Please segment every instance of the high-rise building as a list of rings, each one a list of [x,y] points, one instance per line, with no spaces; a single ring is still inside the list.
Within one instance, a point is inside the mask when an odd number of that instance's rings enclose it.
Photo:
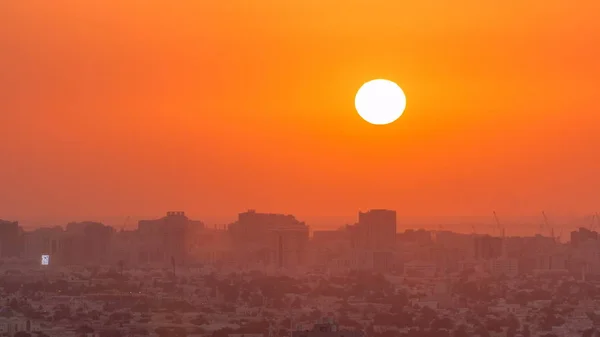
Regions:
[[[331,264],[335,260],[348,258],[350,251],[350,239],[348,233],[344,228],[336,230],[320,230],[312,232],[312,238],[310,241],[310,247],[309,247],[312,264],[316,266],[325,266]]]
[[[496,258],[501,257],[503,253],[503,239],[499,237],[494,237],[487,235],[474,237],[474,257],[477,259],[481,259],[488,260]]]
[[[598,241],[599,237],[598,232],[589,230],[590,229],[583,228],[579,228],[579,230],[577,231],[572,231],[571,234],[571,245],[575,247],[576,247],[585,242],[589,240]]]
[[[354,248],[359,250],[374,251],[394,251],[396,240],[396,211],[380,209],[376,209],[366,212],[359,212],[358,217],[358,223],[348,228],[352,231],[352,240]]]
[[[80,222],[76,223],[71,223],[67,224],[66,229],[58,242],[61,255],[61,262],[65,264],[93,264],[108,263],[110,256],[111,241],[114,233],[114,229],[101,223],[95,222]]]
[[[180,264],[188,260],[190,251],[195,243],[196,234],[204,229],[204,224],[200,221],[195,221],[188,218],[184,212],[168,212],[166,216],[162,218],[154,220],[141,220],[138,224],[138,233],[141,246],[138,253],[139,262],[146,263],[162,263],[172,261]]]
[[[270,230],[270,235],[272,242],[272,250],[274,253],[274,264],[280,268],[291,268],[303,265],[306,263],[306,258],[307,246],[309,238],[308,227],[301,228],[295,227],[281,227]]]
[[[0,219],[0,257],[18,257],[22,251],[23,245],[21,234],[21,229],[18,222],[5,221]]]
[[[268,246],[269,242],[267,235],[271,230],[284,227],[289,228],[303,228],[307,226],[304,223],[299,221],[292,215],[269,213],[259,213],[254,210],[248,210],[247,212],[239,213],[237,221],[229,225],[229,232],[232,238],[234,245],[241,246],[251,246],[253,245]]]
[[[395,268],[394,257],[393,252],[373,252],[373,270],[380,272],[389,272]]]
[[[308,226],[303,222],[299,221],[292,215],[269,213],[259,213],[254,210],[250,210],[239,214],[238,220],[228,226],[228,232],[231,238],[233,248],[236,253],[236,258],[239,262],[269,264],[279,265],[273,258],[279,251],[277,240],[281,240],[286,247],[289,245],[295,245],[295,238],[300,237],[305,237],[308,241]],[[281,256],[292,254],[288,252]],[[281,232],[285,230],[290,232]],[[288,263],[284,261],[283,264]]]
[[[518,267],[519,263],[518,259],[512,258],[506,258],[502,257],[500,258],[495,258],[490,261],[490,272],[494,275],[503,275],[511,277],[514,277],[518,275],[519,271]]]
[[[63,262],[62,242],[64,235],[64,231],[62,227],[56,226],[57,227],[40,228],[30,231],[24,233],[24,252],[23,257],[27,259],[34,260],[40,259],[41,255],[47,255],[51,256],[52,264],[59,264]]]

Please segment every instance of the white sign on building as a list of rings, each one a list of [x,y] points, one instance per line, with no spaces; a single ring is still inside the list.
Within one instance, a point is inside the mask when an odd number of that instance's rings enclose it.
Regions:
[[[45,266],[49,265],[50,257],[49,255],[42,255],[41,258],[41,265]]]

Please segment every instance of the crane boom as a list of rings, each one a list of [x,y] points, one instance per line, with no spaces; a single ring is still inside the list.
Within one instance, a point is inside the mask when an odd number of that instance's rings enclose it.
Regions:
[[[542,211],[542,213],[544,220],[544,224],[549,231],[550,231],[550,235],[553,240],[557,242],[559,242],[560,238],[560,234],[559,236],[555,236],[555,232],[553,227],[550,226],[547,215],[546,215],[545,211]]]
[[[496,211],[493,211],[493,215],[496,223],[496,226],[498,230],[500,235],[504,236],[505,234],[505,232],[503,227],[500,222],[498,217]]]
[[[600,218],[597,212],[592,216],[591,226],[590,224],[590,230],[593,231],[598,223],[600,222]]]
[[[549,227],[548,224],[548,219],[546,214],[545,211],[542,211],[543,218],[544,220],[544,224],[547,226],[545,227]]]

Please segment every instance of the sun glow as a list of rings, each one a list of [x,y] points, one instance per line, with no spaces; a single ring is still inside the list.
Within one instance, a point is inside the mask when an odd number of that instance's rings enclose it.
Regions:
[[[378,79],[365,82],[357,92],[355,98],[355,107],[359,115],[366,121],[372,124],[381,125],[390,124],[399,118],[404,112],[406,105],[406,98],[402,89],[395,83],[391,81],[383,79]]]

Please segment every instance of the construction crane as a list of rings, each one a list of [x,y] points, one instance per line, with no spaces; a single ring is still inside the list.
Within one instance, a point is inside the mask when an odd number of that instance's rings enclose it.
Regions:
[[[596,213],[592,215],[591,224],[589,228],[590,231],[593,231],[595,228],[597,223],[600,222],[600,217],[599,219],[598,213]]]
[[[493,211],[493,215],[495,220],[496,226],[498,231],[501,236],[502,244],[502,248],[501,255],[504,259],[507,255],[506,250],[507,252],[506,245],[505,230],[504,228],[501,224],[495,211]]]
[[[543,220],[544,218],[544,223],[541,227],[545,226],[546,228],[550,230],[550,235],[552,239],[556,242],[558,242],[560,241],[560,237],[555,236],[554,228],[549,225],[548,218],[545,212],[543,211],[542,210]]]
[[[505,230],[503,226],[501,224],[499,220],[496,212],[494,211],[493,210],[493,215],[495,220],[496,226],[495,230],[496,229],[498,230],[498,234],[503,237],[505,236]]]

